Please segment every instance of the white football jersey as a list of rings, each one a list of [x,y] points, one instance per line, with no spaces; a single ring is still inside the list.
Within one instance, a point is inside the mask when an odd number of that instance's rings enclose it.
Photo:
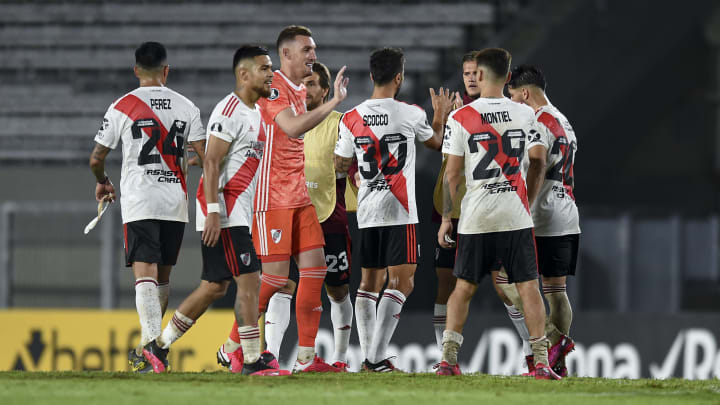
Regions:
[[[357,219],[359,228],[414,224],[418,222],[415,194],[415,138],[424,143],[433,136],[433,130],[428,124],[425,112],[422,108],[389,98],[367,100],[345,114],[339,124],[339,138],[335,150],[336,155],[348,158],[356,154],[361,180],[358,195]]]
[[[535,236],[557,236],[580,233],[579,216],[573,192],[574,182],[574,161],[577,148],[577,139],[573,129],[566,117],[555,107],[549,104],[536,111],[536,117],[540,127],[542,136],[546,137],[549,147],[547,155],[546,175],[542,186],[536,200],[531,208],[535,229]]]
[[[510,231],[533,227],[527,195],[526,174],[529,165],[528,150],[538,145],[548,146],[545,138],[541,136],[533,111],[530,107],[512,101],[504,98],[481,98],[455,111],[449,116],[443,146],[443,153],[464,157],[466,184],[467,191],[462,201],[458,229],[460,234],[473,234]]]
[[[186,179],[187,168],[186,155],[186,143],[205,139],[199,110],[189,99],[166,87],[147,86],[137,88],[114,102],[107,110],[100,129],[94,139],[97,143],[112,149],[122,140],[123,155],[120,188],[120,198],[123,223],[148,219],[188,222],[188,203]]]
[[[221,228],[244,226],[250,227],[252,223],[253,203],[257,182],[256,174],[262,157],[265,140],[265,131],[260,112],[260,107],[256,104],[252,110],[232,92],[218,103],[214,109],[208,122],[207,137],[213,136],[231,144],[228,151],[220,166],[218,192],[218,202],[220,206],[220,222]],[[203,231],[207,212],[207,206],[204,190],[204,178],[201,178],[197,191],[196,230]]]

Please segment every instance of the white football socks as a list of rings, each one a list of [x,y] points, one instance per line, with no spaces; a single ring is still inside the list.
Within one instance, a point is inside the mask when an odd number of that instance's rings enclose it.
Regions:
[[[447,311],[447,305],[435,304],[434,309],[432,321],[434,327],[436,339],[436,342],[440,351],[442,351],[442,347],[443,333],[445,328]]]
[[[368,292],[359,289],[356,294],[355,307],[355,316],[357,324],[358,333],[361,349],[363,359],[367,359],[370,346],[375,328],[376,318],[376,307],[379,293]]]
[[[298,350],[297,361],[305,365],[301,368],[304,368],[313,360],[315,355],[315,351],[314,347],[310,347],[298,346]]]
[[[504,304],[508,313],[509,317],[516,329],[518,334],[521,338],[523,346],[523,351],[526,356],[534,354],[529,342],[530,337],[529,334],[523,313],[517,310],[517,309],[514,305],[510,305]]]
[[[162,314],[158,295],[157,280],[149,277],[143,277],[135,280],[136,303],[136,307],[139,317],[141,329],[141,347],[145,345],[158,337],[161,333]]]
[[[291,315],[291,305],[292,295],[281,292],[276,292],[269,301],[268,307],[265,313],[265,337],[267,349],[278,359],[280,358],[280,350],[283,338],[289,324]]]
[[[227,353],[231,353],[235,351],[241,347],[241,344],[236,342],[229,338],[228,338],[224,344],[223,345],[223,350]]]
[[[168,306],[169,298],[169,281],[164,283],[158,283],[158,294],[161,308],[161,312],[164,317],[164,315]]]
[[[443,334],[443,342],[442,359],[447,362],[451,365],[457,364],[457,358],[459,349],[463,342],[464,338],[460,333],[450,330],[445,330]]]
[[[340,362],[347,363],[347,353],[352,326],[353,308],[348,293],[342,300],[337,302],[329,297],[331,308],[331,318],[334,334],[334,347],[333,362]]]
[[[368,352],[367,359],[372,363],[378,363],[386,358],[386,350],[399,321],[399,316],[406,298],[400,291],[396,290],[386,289],[378,306],[377,315],[378,324],[374,331],[371,344]]]
[[[244,362],[249,364],[254,363],[260,358],[260,334],[258,325],[252,326],[239,326],[238,331],[240,338],[243,352]]]
[[[171,320],[166,326],[159,338],[157,340],[158,344],[164,349],[169,348],[171,344],[187,332],[194,323],[194,320],[191,319],[178,311],[175,311]]]

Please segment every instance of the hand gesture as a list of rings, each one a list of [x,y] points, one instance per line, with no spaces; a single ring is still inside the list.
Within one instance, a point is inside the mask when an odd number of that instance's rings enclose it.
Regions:
[[[463,106],[464,105],[462,97],[459,92],[455,92],[454,95],[453,110],[457,109]]]
[[[449,249],[456,247],[456,242],[450,238],[453,231],[453,223],[449,220],[443,219],[440,227],[438,231],[438,243],[442,248]]]
[[[219,214],[215,212],[211,213],[208,213],[206,218],[203,232],[201,237],[204,244],[209,247],[213,247],[216,245],[220,235],[221,230],[220,225]]]
[[[111,182],[109,178],[107,178],[105,183],[96,183],[96,188],[95,193],[96,201],[101,202],[99,201],[107,200],[111,202],[115,201],[115,191],[114,186]]]
[[[343,101],[347,95],[347,89],[349,78],[344,78],[344,73],[346,69],[346,66],[343,66],[337,74],[334,83],[334,99],[336,99],[338,103]]]
[[[433,109],[436,114],[442,114],[441,117],[447,117],[452,110],[453,104],[453,100],[450,93],[449,89],[445,89],[440,87],[436,96],[434,88],[429,88]]]

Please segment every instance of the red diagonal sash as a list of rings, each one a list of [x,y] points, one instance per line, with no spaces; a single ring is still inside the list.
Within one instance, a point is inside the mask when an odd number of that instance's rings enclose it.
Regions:
[[[375,148],[375,154],[374,158],[378,165],[378,169],[382,174],[382,159],[379,139],[371,129],[370,127],[362,125],[362,118],[356,109],[351,111],[343,116],[343,120],[347,128],[349,128],[355,137],[365,136],[369,137],[373,140]],[[397,174],[391,175],[383,175],[385,179],[391,187],[390,191],[398,200],[406,211],[409,212],[409,210],[406,179],[401,169]],[[388,166],[397,165],[397,161],[395,157],[389,154]],[[367,151],[368,146],[363,145],[364,150]]]
[[[168,135],[168,131],[164,126],[161,121],[148,105],[136,96],[131,94],[124,97],[116,104],[114,108],[129,117],[133,122],[142,119],[154,119],[158,124],[158,129],[160,132],[160,138],[155,146],[158,150],[163,160],[169,169],[173,171],[180,180],[184,192],[187,196],[187,188],[185,174],[182,169],[177,163],[175,154],[171,154],[166,155],[163,150],[164,142]],[[146,131],[149,127],[144,127],[141,131],[150,137],[152,135]],[[174,142],[173,140],[173,146],[177,147]]]
[[[484,132],[492,133],[495,137],[494,142],[498,142],[498,152],[493,160],[499,165],[501,171],[507,163],[514,163],[518,165],[523,164],[515,157],[509,157],[502,148],[502,140],[501,136],[492,125],[483,123],[480,113],[473,108],[467,106],[455,113],[455,118],[471,135],[474,134]],[[513,184],[518,186],[516,192],[527,212],[530,213],[526,184],[520,169],[515,174],[507,175],[502,171],[503,176]],[[477,142],[487,151],[488,149],[488,142]]]

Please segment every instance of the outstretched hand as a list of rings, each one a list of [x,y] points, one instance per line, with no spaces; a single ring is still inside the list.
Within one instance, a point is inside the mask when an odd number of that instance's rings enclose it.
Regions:
[[[452,110],[453,106],[453,99],[451,93],[449,89],[445,89],[441,87],[438,91],[438,94],[436,94],[434,89],[430,88],[429,90],[431,98],[433,110],[434,110],[435,114],[442,114],[443,117],[447,117]]]
[[[459,92],[455,92],[454,95],[453,110],[457,109],[463,106],[464,104],[462,97]]]
[[[349,78],[344,77],[344,73],[346,69],[346,66],[343,66],[339,71],[336,76],[334,83],[334,97],[338,102],[342,102],[347,96],[347,87],[349,82]]]

